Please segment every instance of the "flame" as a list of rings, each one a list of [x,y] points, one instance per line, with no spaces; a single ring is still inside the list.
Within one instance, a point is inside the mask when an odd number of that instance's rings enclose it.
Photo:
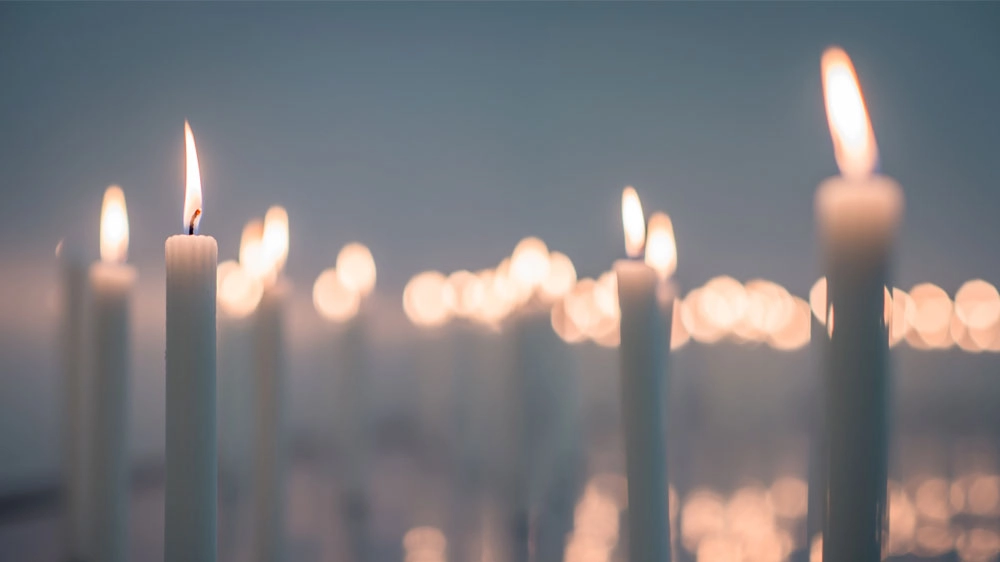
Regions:
[[[671,219],[666,213],[656,212],[650,218],[646,240],[645,255],[645,262],[656,270],[662,279],[667,279],[676,271],[677,263],[676,243]]]
[[[217,270],[217,298],[219,306],[225,314],[233,318],[245,318],[254,311],[262,297],[263,287],[259,280],[234,261],[229,260],[219,264]]]
[[[186,174],[186,180],[185,201],[183,215],[183,231],[191,234],[197,234],[202,214],[202,195],[200,171],[195,141],[189,122],[185,121]]]
[[[544,241],[536,237],[527,237],[518,242],[511,255],[510,268],[510,277],[529,298],[535,288],[543,284],[549,275],[551,265],[548,248]]]
[[[271,271],[272,275],[276,276],[283,269],[287,259],[289,248],[289,221],[287,212],[282,206],[272,206],[266,213],[264,218],[261,245],[262,254],[267,266]]]
[[[104,195],[102,208],[100,230],[100,253],[102,261],[110,263],[124,263],[127,257],[129,241],[129,229],[126,205],[124,194],[119,186],[114,185],[107,188]]]
[[[448,321],[451,313],[444,300],[444,294],[448,280],[442,273],[435,271],[426,271],[413,276],[403,290],[403,309],[410,321],[419,326],[440,326]]]
[[[320,273],[314,284],[313,291],[313,300],[316,310],[325,318],[334,322],[343,322],[350,319],[356,315],[360,307],[360,297],[359,293],[344,285],[339,278],[335,269],[329,268]]]
[[[352,242],[344,246],[338,254],[336,261],[336,269],[342,283],[366,297],[374,288],[376,283],[376,266],[372,255],[368,247],[358,242]]]
[[[632,186],[628,186],[623,189],[622,200],[622,218],[625,237],[625,243],[627,255],[632,258],[636,258],[642,253],[645,240],[645,221],[643,212],[637,192]]]
[[[853,179],[862,179],[871,175],[875,168],[878,157],[878,152],[875,138],[853,64],[844,50],[838,47],[831,47],[824,52],[821,63],[824,96],[828,121],[833,141],[837,164],[844,176]]]

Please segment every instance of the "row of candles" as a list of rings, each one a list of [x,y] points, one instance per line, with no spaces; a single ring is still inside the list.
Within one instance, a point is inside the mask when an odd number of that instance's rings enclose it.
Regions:
[[[496,270],[448,276],[426,271],[413,279],[404,292],[403,307],[416,325],[436,326],[454,316],[482,319],[493,328],[543,309],[554,330],[567,342],[589,338],[604,345],[618,346],[629,517],[629,551],[633,560],[665,561],[670,559],[663,396],[669,373],[667,355],[689,338],[711,342],[727,336],[744,341],[765,341],[781,350],[799,348],[809,340],[810,309],[828,329],[824,375],[827,500],[823,553],[828,562],[873,562],[880,559],[886,502],[888,347],[904,338],[914,346],[995,349],[1000,304],[994,287],[978,281],[961,289],[954,303],[933,286],[919,285],[907,293],[887,290],[889,260],[903,205],[902,191],[892,180],[874,174],[878,151],[853,67],[844,51],[834,48],[823,54],[823,85],[836,159],[842,175],[824,182],[817,191],[816,210],[826,267],[825,286],[815,286],[810,304],[770,282],[717,278],[679,300],[672,278],[677,259],[670,218],[657,212],[647,221],[634,188],[625,188],[621,208],[628,257],[597,279],[576,280],[571,260],[528,238]],[[215,239],[197,234],[203,210],[197,155],[192,129],[184,124],[187,171],[182,233],[166,240],[166,451],[165,561],[208,562],[216,560],[217,447],[216,442],[216,306],[232,316],[256,315],[254,375],[257,387],[255,459],[263,505],[255,534],[261,560],[279,560],[283,497],[281,492],[283,367],[282,310],[287,290],[281,274],[288,252],[288,214],[279,206],[245,228],[239,262],[218,264]],[[95,510],[82,559],[123,561],[127,479],[128,300],[135,273],[125,262],[129,235],[122,190],[113,187],[106,193],[101,228],[101,261],[90,269],[94,347],[92,476]],[[335,267],[321,274],[314,285],[314,303],[323,316],[343,322],[356,314],[375,281],[375,264],[368,249],[353,243],[342,250]],[[82,314],[82,275],[67,268],[67,326]],[[78,378],[67,361],[71,402]],[[78,343],[79,334],[67,332],[67,349]],[[72,416],[81,406],[70,402],[66,411]],[[70,460],[80,455],[69,442]]]

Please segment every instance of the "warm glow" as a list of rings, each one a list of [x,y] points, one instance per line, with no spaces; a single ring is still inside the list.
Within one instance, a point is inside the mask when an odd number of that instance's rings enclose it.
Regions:
[[[645,238],[645,220],[640,200],[634,187],[628,186],[623,189],[622,200],[622,218],[625,237],[625,243],[627,255],[632,258],[636,258],[642,254]]]
[[[437,528],[428,526],[414,527],[406,532],[403,538],[404,560],[408,562],[445,562],[446,558],[447,541],[443,533]]]
[[[853,64],[845,51],[838,47],[831,47],[824,52],[821,63],[824,96],[827,116],[833,142],[837,164],[844,176],[851,179],[862,179],[871,175],[877,165],[878,153],[875,138]]]
[[[289,223],[287,211],[282,206],[273,206],[266,212],[263,224],[262,243],[261,249],[268,265],[276,277],[282,270],[287,260],[289,248]]]
[[[359,293],[343,284],[334,268],[329,268],[320,273],[314,284],[313,291],[313,302],[316,309],[325,319],[335,322],[343,322],[352,318],[356,315],[360,307],[361,299]]]
[[[909,293],[915,304],[915,315],[913,327],[921,339],[931,347],[946,348],[953,344],[950,335],[950,324],[952,313],[952,303],[946,292],[942,288],[930,283],[923,283],[913,287]]]
[[[1000,295],[995,286],[981,279],[976,279],[964,283],[955,295],[955,313],[969,329],[987,329],[994,325],[1000,318]]]
[[[913,325],[916,315],[916,306],[912,297],[908,293],[897,288],[893,288],[891,301],[892,305],[892,311],[889,326],[889,342],[890,346],[894,346],[906,337]]]
[[[770,333],[769,344],[776,349],[790,351],[804,347],[809,343],[811,335],[810,305],[805,301],[797,297],[790,297],[790,303],[791,311],[784,326]]]
[[[719,276],[712,279],[703,286],[698,303],[700,315],[721,331],[728,332],[743,318],[747,305],[747,298],[745,289],[740,282],[730,276]]]
[[[761,279],[749,280],[745,285],[746,304],[742,320],[734,326],[734,332],[740,338],[749,342],[756,342],[765,341],[770,336],[785,331],[790,325],[795,308],[795,301],[784,288],[773,282]],[[807,313],[805,320],[807,326],[806,334],[810,320]]]
[[[691,492],[685,500],[681,510],[681,542],[686,549],[693,552],[697,550],[699,544],[704,538],[718,534],[724,531],[726,526],[725,507],[721,497],[713,491],[704,489],[699,489]]]
[[[410,321],[419,326],[438,326],[447,322],[450,315],[449,309],[446,305],[443,297],[447,281],[442,273],[435,271],[427,271],[418,274],[411,278],[404,289],[403,296],[403,309]]]
[[[367,246],[357,242],[353,242],[344,246],[339,253],[336,260],[336,269],[342,283],[365,296],[371,293],[376,283],[376,266],[372,255]]]
[[[444,302],[455,316],[469,318],[477,314],[485,301],[485,285],[479,276],[467,270],[459,270],[448,276],[443,294]]]
[[[246,223],[242,231],[239,255],[240,265],[256,278],[263,279],[268,276],[270,269],[263,252],[263,241],[264,225],[261,219],[252,219]]]
[[[510,264],[510,278],[525,292],[529,294],[547,279],[550,269],[549,251],[544,241],[536,237],[528,237],[521,240],[516,246],[512,253]]]
[[[566,300],[558,300],[553,305],[550,312],[550,321],[554,331],[561,339],[567,343],[577,343],[583,341],[586,335],[576,324],[566,310]]]
[[[671,219],[666,213],[656,212],[650,217],[645,249],[645,263],[656,270],[661,279],[667,279],[676,271],[677,261],[676,243]]]
[[[808,499],[808,484],[801,478],[794,476],[784,476],[775,480],[770,487],[770,494],[774,508],[775,514],[784,519],[794,520],[804,517],[807,511]]]
[[[199,165],[195,141],[190,125],[185,120],[186,177],[185,201],[183,215],[183,232],[190,234],[197,234],[202,214],[202,191]]]
[[[105,192],[102,207],[100,229],[100,255],[103,262],[110,263],[125,263],[127,256],[129,241],[129,229],[126,205],[123,191],[117,186],[109,186]]]
[[[262,297],[263,287],[259,280],[249,273],[235,261],[229,260],[219,264],[217,270],[217,298],[219,306],[226,316],[233,318],[243,318],[250,315],[256,308]]]
[[[558,252],[552,252],[549,256],[549,261],[548,274],[542,283],[540,288],[542,294],[546,299],[551,300],[559,299],[568,294],[575,284],[577,279],[575,267],[569,257],[562,253]]]
[[[811,288],[809,294],[809,300],[811,309],[816,319],[822,324],[826,324],[827,281],[825,277],[821,277]]]

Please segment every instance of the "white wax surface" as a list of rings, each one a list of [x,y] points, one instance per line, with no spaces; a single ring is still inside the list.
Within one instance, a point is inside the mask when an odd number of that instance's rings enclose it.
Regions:
[[[663,391],[663,380],[666,375],[666,358],[669,348],[669,329],[665,325],[657,294],[660,286],[656,272],[640,261],[619,260],[614,267],[617,276],[621,319],[620,370],[622,410],[628,487],[629,546],[630,558],[637,561],[661,562],[670,561],[670,547],[667,496],[665,417],[665,395]]]
[[[217,243],[213,238],[205,236],[177,235],[166,240],[166,409],[165,562],[214,562],[216,558],[217,471],[216,422],[216,306]]]
[[[134,268],[124,265],[99,263],[91,266],[90,275],[93,298],[92,302],[93,366],[92,391],[93,401],[92,450],[93,466],[91,489],[94,504],[91,522],[93,559],[110,562],[123,562],[127,559],[128,511],[130,484],[130,465],[128,451],[128,418],[130,342],[129,329],[129,302],[135,276]]]
[[[89,522],[92,509],[89,496],[89,468],[90,410],[88,403],[88,370],[89,355],[85,350],[84,324],[87,296],[87,269],[81,258],[64,246],[60,259],[62,282],[61,364],[63,377],[62,384],[63,495],[65,560],[85,559],[89,551]]]
[[[893,179],[883,176],[875,176],[863,181],[850,180],[837,176],[824,181],[817,190],[815,200],[816,214],[825,248],[828,253],[884,251],[893,241],[901,219],[904,205],[902,190]]]
[[[285,515],[285,488],[286,442],[284,408],[286,379],[284,329],[285,289],[280,282],[265,290],[255,315],[255,392],[256,396],[253,489],[255,562],[279,562],[284,559]]]

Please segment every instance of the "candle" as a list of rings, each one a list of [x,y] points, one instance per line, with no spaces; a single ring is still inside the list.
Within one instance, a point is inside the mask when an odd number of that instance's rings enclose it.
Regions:
[[[289,247],[288,216],[284,208],[276,206],[267,211],[263,224],[259,259],[264,262],[260,269],[265,273],[263,295],[257,308],[254,339],[255,349],[255,371],[256,417],[254,447],[254,474],[253,478],[255,559],[260,562],[278,562],[284,559],[285,511],[285,493],[286,435],[284,415],[285,385],[284,311],[287,287],[280,273],[286,261]]]
[[[875,139],[851,60],[842,49],[830,48],[822,57],[824,97],[837,161],[842,175],[825,181],[817,190],[815,203],[827,279],[827,328],[831,330],[824,368],[826,403],[827,506],[823,537],[823,559],[827,562],[876,562],[881,559],[883,535],[886,527],[886,499],[889,383],[888,336],[884,313],[884,295],[892,246],[902,213],[903,199],[900,187],[891,179],[873,174],[877,159]]]
[[[234,261],[219,263],[217,278],[219,319],[218,328],[219,409],[218,413],[220,486],[219,524],[220,528],[220,558],[228,560],[249,548],[250,529],[245,524],[249,497],[247,493],[252,464],[252,437],[254,402],[254,389],[251,360],[254,348],[252,339],[253,313],[261,299],[263,289],[259,280],[250,275],[243,266]]]
[[[165,562],[210,562],[216,559],[217,456],[216,445],[216,291],[217,243],[213,237],[196,235],[202,214],[201,184],[194,138],[189,125],[185,121],[186,173],[186,193],[183,217],[184,234],[172,236],[166,240],[166,387]]]
[[[635,258],[642,252],[645,239],[645,223],[639,199],[634,189],[628,186],[623,193],[622,215],[629,260],[620,260],[615,263],[620,311],[620,375],[622,410],[628,485],[629,551],[631,560],[657,562],[670,561],[670,547],[667,496],[663,379],[666,374],[666,354],[669,347],[669,323],[664,322],[659,303],[660,280],[656,270]]]
[[[93,559],[110,562],[124,562],[127,558],[127,529],[130,481],[127,440],[128,415],[129,329],[129,301],[135,275],[134,269],[125,264],[128,249],[129,233],[124,194],[118,186],[110,186],[104,194],[100,232],[100,262],[93,264],[90,273],[93,301],[93,393],[92,458],[91,487],[94,504],[91,522]]]
[[[87,292],[87,274],[85,265],[74,242],[64,240],[59,243],[56,251],[60,266],[62,281],[61,293],[62,321],[60,340],[61,365],[63,373],[63,465],[64,539],[65,559],[70,560],[87,559],[87,532],[91,509],[87,498],[88,476],[88,421],[86,367],[87,359],[84,342],[84,321]]]

